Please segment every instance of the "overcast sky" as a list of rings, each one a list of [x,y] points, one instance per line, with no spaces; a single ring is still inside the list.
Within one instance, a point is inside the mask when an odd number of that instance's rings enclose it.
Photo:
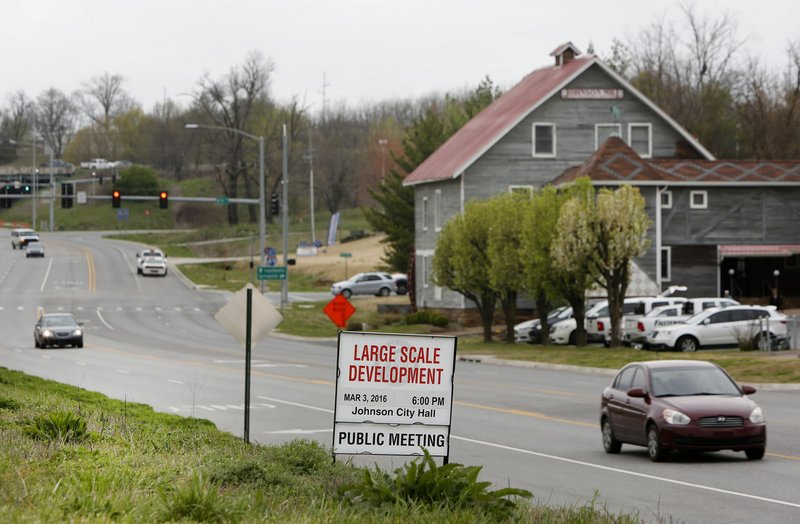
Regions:
[[[584,52],[591,40],[600,56],[609,51],[613,38],[632,36],[659,18],[681,19],[677,0],[178,0],[0,0],[0,47],[0,107],[9,93],[22,89],[33,98],[52,86],[70,94],[92,77],[107,72],[125,76],[125,88],[148,112],[157,101],[195,90],[199,79],[206,73],[218,79],[232,67],[242,63],[250,50],[258,49],[275,64],[270,93],[283,102],[296,95],[316,112],[322,107],[323,73],[328,104],[344,101],[351,105],[475,87],[485,75],[506,89],[534,69],[551,63],[550,51],[569,40]],[[773,68],[784,67],[788,40],[800,41],[800,0],[695,0],[697,13],[716,15],[722,5],[738,19],[739,35],[748,38],[748,50]]]

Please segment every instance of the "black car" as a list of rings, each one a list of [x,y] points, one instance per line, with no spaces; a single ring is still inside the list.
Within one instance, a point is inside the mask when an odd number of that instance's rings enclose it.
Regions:
[[[34,343],[36,348],[46,348],[49,346],[57,346],[62,347],[69,346],[83,348],[83,330],[81,326],[70,313],[52,313],[42,315],[36,323],[34,329]]]

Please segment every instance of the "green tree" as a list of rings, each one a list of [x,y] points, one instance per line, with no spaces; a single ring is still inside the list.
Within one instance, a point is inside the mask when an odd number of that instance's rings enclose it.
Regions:
[[[456,291],[475,304],[482,322],[484,342],[490,342],[492,337],[492,325],[498,294],[490,282],[488,250],[490,221],[492,206],[485,201],[471,201],[466,204],[464,215],[457,215],[446,222],[438,238],[433,260],[433,282],[437,285]]]
[[[402,155],[391,154],[392,163],[399,169],[392,169],[380,185],[368,192],[379,206],[364,209],[365,216],[373,228],[386,234],[387,253],[383,260],[394,270],[406,272],[409,266],[409,259],[414,247],[414,191],[412,187],[404,186],[401,182],[468,121],[500,95],[499,91],[487,76],[477,88],[464,97],[447,96],[443,104],[431,103],[421,115],[414,119],[402,138]]]
[[[623,302],[629,281],[631,259],[644,254],[649,244],[646,234],[651,222],[645,211],[645,202],[638,189],[625,185],[616,190],[604,188],[599,191],[596,200],[573,198],[564,205],[558,223],[558,236],[553,249],[553,255],[558,267],[568,269],[572,264],[588,261],[589,274],[596,284],[605,289],[608,297],[611,328],[611,347],[618,347],[620,340],[620,324]]]
[[[518,293],[521,286],[519,274],[524,259],[522,248],[523,219],[526,209],[531,204],[528,194],[505,193],[487,200],[490,222],[488,234],[488,248],[487,252],[489,264],[487,268],[490,285],[497,293],[505,319],[506,327],[505,334],[506,342],[510,344],[514,342],[514,326],[516,322],[516,308]]]
[[[125,195],[153,196],[157,196],[160,188],[160,185],[154,169],[139,165],[134,165],[121,172],[114,187],[119,190]]]

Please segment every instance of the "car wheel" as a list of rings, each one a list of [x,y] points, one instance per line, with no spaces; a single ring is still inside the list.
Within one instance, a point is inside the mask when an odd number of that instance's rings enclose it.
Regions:
[[[604,449],[606,453],[613,454],[619,453],[621,449],[621,444],[614,436],[610,423],[607,418],[604,418],[602,422],[602,440]]]
[[[697,340],[693,337],[689,336],[681,336],[676,343],[676,349],[680,351],[687,352],[694,352],[698,349],[699,345]]]
[[[35,337],[34,340],[34,344],[36,349],[40,348],[40,345],[37,339]]]
[[[348,299],[350,298],[352,294],[351,290],[347,289],[343,289],[345,290],[342,290],[341,295],[345,297],[344,298]]]
[[[568,344],[571,345],[576,345],[576,332],[574,331],[571,333],[570,334],[568,340]]]
[[[753,449],[748,449],[744,451],[748,460],[758,460],[762,459],[765,453],[765,448],[757,448]]]
[[[79,348],[83,348],[83,342],[82,340],[78,342],[76,346]]]
[[[771,333],[765,336],[763,333],[758,333],[753,339],[752,345],[754,349],[761,349],[762,339],[766,344],[766,349],[771,349],[773,341],[775,340],[775,336]]]
[[[389,296],[391,292],[389,288],[383,287],[385,288],[381,288],[378,294],[378,296],[383,296],[381,297]]]
[[[663,461],[666,455],[665,451],[661,446],[657,427],[653,424],[648,426],[647,433],[647,445],[648,455],[652,462],[657,462]]]
[[[407,294],[408,291],[406,286],[398,286],[397,289],[397,294],[399,295],[403,295]]]

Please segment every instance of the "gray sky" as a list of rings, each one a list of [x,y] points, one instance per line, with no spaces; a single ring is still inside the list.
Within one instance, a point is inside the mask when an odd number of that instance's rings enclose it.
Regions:
[[[296,95],[316,112],[322,107],[323,73],[327,78],[326,97],[329,103],[345,101],[349,104],[422,95],[476,86],[485,75],[506,89],[535,68],[551,64],[550,51],[569,40],[584,52],[591,40],[599,54],[608,53],[612,40],[635,34],[659,18],[681,19],[677,0],[123,0],[0,0],[3,24],[0,33],[0,105],[5,105],[5,95],[20,89],[33,98],[51,86],[70,93],[92,77],[107,72],[125,76],[125,88],[149,111],[156,101],[194,90],[204,73],[218,79],[232,67],[242,63],[250,50],[258,49],[276,65],[270,92],[282,102]],[[747,49],[775,70],[784,67],[788,40],[800,41],[800,0],[695,0],[698,14],[718,13],[721,5],[738,18],[739,35],[748,38]]]

